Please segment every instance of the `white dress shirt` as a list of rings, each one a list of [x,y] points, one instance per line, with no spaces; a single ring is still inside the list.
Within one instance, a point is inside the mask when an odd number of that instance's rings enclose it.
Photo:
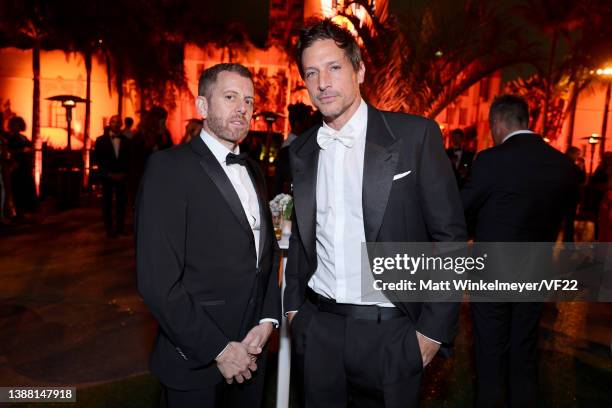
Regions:
[[[121,141],[120,136],[119,134],[115,134],[111,132],[110,131],[111,143],[112,143],[115,156],[115,158],[118,158],[119,157],[119,153]]]
[[[514,131],[505,136],[503,140],[502,139],[502,144],[508,140],[512,137],[518,134],[525,133],[531,134],[535,134],[536,133],[528,129],[523,129],[525,130],[520,130]]]
[[[339,303],[363,305],[376,305],[382,307],[396,307],[390,302],[362,302],[361,297],[361,245],[366,242],[363,215],[362,195],[364,162],[368,112],[367,104],[362,100],[358,109],[345,125],[337,132],[325,124],[319,129],[318,140],[321,133],[330,134],[338,138],[332,142],[327,141],[319,144],[327,147],[320,149],[317,173],[316,200],[316,239],[317,269],[307,284],[312,290]],[[435,343],[440,344],[437,340],[424,336]],[[346,138],[355,138],[348,144]]]
[[[236,164],[226,165],[226,158],[229,153],[239,154],[240,150],[238,144],[233,152],[225,146],[214,137],[209,134],[203,129],[200,135],[204,142],[211,151],[228,177],[238,195],[248,221],[252,230],[255,244],[257,259],[257,265],[259,262],[259,244],[261,225],[259,202],[253,183],[245,166]],[[278,320],[270,318],[260,319],[260,323],[267,322],[271,322],[276,327],[278,327]],[[224,348],[219,355],[226,349]]]
[[[324,132],[339,138],[325,143],[320,141],[321,148],[318,161],[316,195],[316,250],[318,265],[308,284],[315,292],[341,303],[394,306],[390,303],[361,302],[361,245],[366,241],[363,217],[362,194],[364,160],[368,112],[367,104],[362,100],[358,109],[345,125],[337,132],[324,123],[319,130],[319,139]]]
[[[246,167],[238,164],[226,165],[226,158],[229,153],[239,154],[240,150],[238,144],[233,152],[204,130],[201,130],[201,136],[203,141],[211,151],[219,163],[232,184],[239,198],[247,219],[251,227],[254,237],[257,256],[257,264],[259,261],[259,243],[261,224],[260,216],[259,201],[253,184]]]

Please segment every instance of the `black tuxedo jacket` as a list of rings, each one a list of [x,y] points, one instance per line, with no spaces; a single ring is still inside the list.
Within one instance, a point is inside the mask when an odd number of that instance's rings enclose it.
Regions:
[[[462,156],[461,154],[461,158],[459,161],[459,165],[458,167],[464,166],[470,168],[472,164],[474,157],[474,152],[463,149]],[[456,158],[455,154],[455,150],[452,148],[450,148],[446,150],[446,152],[451,161],[455,159]]]
[[[453,165],[453,169],[458,184],[461,189],[465,183],[469,178],[470,173],[472,164],[475,154],[474,152],[463,149],[460,160],[456,163],[457,160],[455,154],[455,150],[451,148],[446,150],[449,159]]]
[[[466,241],[466,232],[463,211],[457,186],[450,164],[442,144],[442,136],[436,123],[421,117],[398,113],[382,112],[368,105],[368,117],[363,175],[362,200],[365,235],[367,242],[401,242]],[[316,140],[318,126],[308,131],[291,144],[290,150],[294,195],[294,218],[286,272],[286,289],[284,295],[284,307],[287,311],[298,310],[304,301],[307,284],[317,267],[317,259],[315,241],[317,168],[320,149]],[[453,340],[458,314],[458,303],[395,303],[412,321],[416,329],[426,336],[444,343],[449,343]],[[410,171],[409,175],[394,181],[394,175]]]
[[[475,232],[475,240],[487,242],[555,242],[563,217],[571,207],[578,188],[576,173],[570,160],[564,155],[544,142],[538,134],[522,133],[512,137],[502,144],[480,152],[472,167],[471,179],[461,192],[468,222]]]
[[[255,162],[249,160],[247,167],[259,199],[261,219],[260,244],[260,256],[258,265],[253,234],[237,194],[222,167],[199,136],[189,143],[156,153],[151,156],[140,188],[136,216],[137,269],[139,291],[159,324],[158,334],[150,362],[150,370],[168,387],[185,390],[202,388],[223,380],[214,360],[230,341],[241,341],[249,330],[263,318],[273,318],[280,321],[280,292],[278,281],[279,250],[275,238],[265,188],[263,175]]]
[[[108,176],[111,173],[127,173],[130,169],[132,150],[132,146],[131,141],[121,134],[120,137],[119,154],[116,158],[110,135],[106,134],[97,138],[95,142],[94,158],[99,168],[99,174],[104,177]]]

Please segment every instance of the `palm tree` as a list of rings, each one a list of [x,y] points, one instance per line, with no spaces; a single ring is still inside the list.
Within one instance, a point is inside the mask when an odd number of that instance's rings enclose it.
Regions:
[[[555,116],[550,114],[551,94],[554,84],[560,80],[562,75],[555,67],[558,62],[557,52],[560,40],[571,43],[571,33],[580,23],[579,13],[580,7],[580,1],[570,0],[527,0],[516,8],[517,12],[525,18],[530,25],[549,37],[550,43],[546,59],[541,63],[534,64],[544,79],[544,91],[542,118],[542,134],[547,137],[554,138],[556,127],[554,126]]]
[[[13,46],[24,49],[32,49],[32,70],[33,84],[32,107],[32,140],[35,150],[35,155],[32,170],[36,181],[37,191],[39,184],[39,178],[42,171],[42,156],[40,134],[40,55],[41,49],[53,48],[57,42],[57,31],[51,22],[55,14],[54,9],[50,3],[40,0],[27,0],[16,2],[8,0],[0,0],[0,9],[2,13],[0,17],[0,35],[4,46]]]
[[[425,2],[404,2],[395,18],[391,17],[383,25],[374,21],[375,32],[355,25],[364,43],[365,57],[370,78],[365,87],[365,94],[381,108],[427,115],[432,118],[438,115],[444,108],[477,82],[498,70],[513,64],[530,60],[534,57],[531,45],[521,38],[520,31],[507,22],[506,10],[485,0],[460,1],[446,0],[433,0]]]
[[[74,0],[56,0],[56,5],[58,13],[54,24],[62,28],[62,49],[67,53],[76,53],[82,55],[84,61],[86,82],[85,99],[85,114],[83,132],[83,146],[82,155],[84,166],[82,184],[85,188],[88,184],[91,141],[90,137],[91,119],[91,86],[93,58],[104,58],[104,39],[101,31],[110,23],[106,13],[100,13],[100,10],[104,10],[101,0],[93,0],[86,2]]]
[[[569,118],[568,136],[566,141],[567,147],[572,146],[576,104],[580,95],[594,80],[588,72],[610,56],[612,32],[608,22],[612,19],[612,8],[607,1],[599,0],[583,0],[575,2],[570,1],[567,5],[541,0],[534,0],[517,9],[524,18],[538,30],[550,37],[550,45],[546,55],[532,62],[537,72],[530,82],[531,90],[520,90],[520,83],[511,84],[510,88],[518,92],[528,92],[538,115],[535,119],[536,124],[540,123],[542,127],[542,134],[552,140],[557,138],[565,120]],[[565,51],[561,54],[556,51],[561,48]]]

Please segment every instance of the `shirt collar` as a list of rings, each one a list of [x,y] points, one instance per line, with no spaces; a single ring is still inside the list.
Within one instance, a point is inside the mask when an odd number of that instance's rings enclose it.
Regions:
[[[333,132],[341,132],[347,130],[349,130],[356,138],[360,136],[367,125],[368,110],[367,105],[362,98],[360,104],[358,108],[346,124],[338,131],[335,130],[323,122],[323,126],[329,129]]]
[[[219,163],[225,164],[226,158],[229,153],[240,154],[240,149],[238,144],[236,146],[233,152],[224,145],[218,140],[203,129],[202,128],[200,135],[203,141],[211,151]]]
[[[523,133],[531,134],[535,134],[536,133],[528,129],[523,129],[521,130],[514,131],[505,136],[503,140],[502,139],[502,144],[512,137],[518,134]]]

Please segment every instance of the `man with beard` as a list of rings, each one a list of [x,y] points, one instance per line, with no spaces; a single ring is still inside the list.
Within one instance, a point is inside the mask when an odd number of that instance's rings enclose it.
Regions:
[[[257,407],[261,402],[265,361],[265,345],[280,316],[280,292],[277,279],[278,250],[265,193],[264,177],[256,163],[241,154],[238,144],[246,137],[253,112],[254,90],[250,71],[240,64],[219,64],[205,70],[200,77],[196,105],[198,112],[204,119],[202,132],[189,143],[153,154],[149,160],[139,194],[136,218],[137,269],[139,290],[160,326],[150,361],[151,372],[162,382],[161,407]]]
[[[421,117],[380,111],[365,102],[360,95],[360,84],[364,81],[365,69],[359,47],[350,32],[327,19],[302,30],[298,43],[296,55],[299,69],[311,99],[323,116],[323,122],[307,131],[290,145],[290,157],[293,180],[295,222],[290,240],[284,299],[298,361],[304,361],[303,371],[306,407],[396,407],[417,406],[422,372],[439,350],[446,350],[452,342],[458,315],[458,304],[452,303],[366,302],[361,295],[361,243],[366,242],[402,242],[465,241],[466,232],[459,194],[450,164],[443,147],[441,133],[435,122]]]

